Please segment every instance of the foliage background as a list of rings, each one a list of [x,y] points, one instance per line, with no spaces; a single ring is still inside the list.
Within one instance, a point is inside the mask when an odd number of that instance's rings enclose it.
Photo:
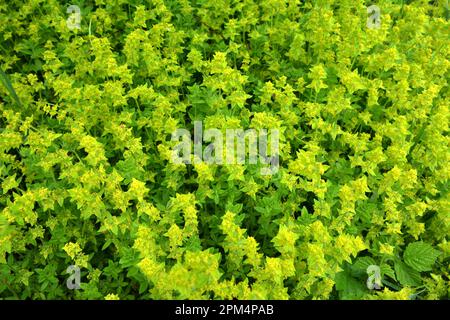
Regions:
[[[0,86],[0,299],[439,299],[449,298],[449,137],[449,12],[444,1],[376,1],[381,10],[381,29],[367,29],[366,1],[235,0],[155,1],[127,0],[106,1],[0,0],[0,63],[18,97],[6,86]],[[216,128],[277,128],[281,130],[280,170],[275,176],[260,176],[258,166],[175,165],[170,163],[170,134],[176,128],[192,128],[194,119]],[[382,267],[383,291],[366,289],[366,267],[372,263]],[[66,268],[73,263],[82,268],[81,290],[66,289]],[[71,3],[81,7],[81,30],[68,30],[66,9]]]

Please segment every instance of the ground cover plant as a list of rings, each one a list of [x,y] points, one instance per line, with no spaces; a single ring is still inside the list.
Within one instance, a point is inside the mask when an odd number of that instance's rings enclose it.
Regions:
[[[275,0],[120,0],[112,1],[0,0],[0,299],[447,299],[449,294],[449,114],[450,27],[448,1]],[[172,163],[172,134],[178,127],[193,131],[194,121],[201,121],[206,128],[279,129],[279,169],[274,175],[261,175],[261,164]],[[70,265],[80,270],[80,289],[66,285]],[[81,9],[77,17],[68,8],[71,4]],[[379,12],[367,12],[370,5],[377,5]]]

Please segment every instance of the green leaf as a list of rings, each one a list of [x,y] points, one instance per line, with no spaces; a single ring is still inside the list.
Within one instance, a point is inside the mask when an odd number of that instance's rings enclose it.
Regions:
[[[357,258],[354,264],[353,263],[352,269],[360,271],[362,271],[365,273],[367,269],[370,265],[376,265],[376,263],[374,259],[370,257],[359,257],[361,258]]]
[[[1,186],[3,190],[3,194],[5,194],[10,190],[18,187],[21,179],[16,179],[16,174],[13,174],[13,175],[6,178],[1,185]]]
[[[22,106],[22,105],[8,77],[3,71],[0,67],[0,80],[2,83],[6,88],[9,93],[13,98],[18,106]]]
[[[377,265],[377,264],[373,258],[369,257],[360,257],[356,259],[355,263],[351,266],[352,274],[356,276],[366,274],[367,268],[371,265]]]
[[[415,270],[411,268],[400,260],[399,260],[395,262],[394,266],[397,279],[403,286],[408,286],[412,287],[417,286],[421,284],[421,280],[420,273]]]
[[[124,178],[124,183],[128,184],[129,183],[131,182],[133,178],[134,178],[141,181],[144,180],[144,173],[145,173],[139,165],[134,158],[128,158],[124,160],[121,160],[117,163],[116,167],[118,171]]]
[[[403,255],[405,263],[415,270],[420,272],[423,271],[430,271],[436,259],[441,253],[437,250],[433,249],[433,247],[427,243],[420,241],[419,242],[415,242],[408,245]]]
[[[351,276],[350,274],[345,271],[344,272],[340,272],[336,274],[335,279],[336,288],[339,292],[340,298],[343,299],[357,299],[362,297],[367,291],[364,281],[359,281]]]
[[[395,272],[394,271],[391,266],[390,266],[386,264],[382,264],[380,267],[381,273],[382,275],[386,275],[395,280],[396,280]]]

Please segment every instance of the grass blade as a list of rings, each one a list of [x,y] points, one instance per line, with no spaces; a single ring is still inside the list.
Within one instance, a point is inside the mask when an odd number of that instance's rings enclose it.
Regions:
[[[18,106],[22,106],[22,105],[8,77],[3,71],[0,67],[0,80],[6,88],[9,93],[13,98]]]

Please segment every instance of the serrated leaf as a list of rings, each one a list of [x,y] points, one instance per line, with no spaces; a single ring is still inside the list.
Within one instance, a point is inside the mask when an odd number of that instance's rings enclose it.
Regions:
[[[336,288],[339,292],[341,299],[357,299],[362,297],[366,292],[365,282],[361,282],[354,278],[349,274],[345,270],[344,272],[340,272],[336,274],[335,279]]]
[[[410,267],[401,261],[396,261],[394,265],[397,280],[404,286],[407,286],[412,287],[417,286],[421,284],[421,280],[420,273]]]
[[[396,280],[395,272],[394,271],[391,266],[390,266],[386,264],[382,264],[380,267],[382,275],[386,275],[395,280]]]
[[[351,266],[352,274],[357,275],[366,274],[367,268],[371,265],[375,265],[377,264],[373,258],[369,257],[360,257],[356,259],[355,263]]]
[[[433,247],[427,243],[420,241],[418,242],[410,243],[407,247],[403,255],[405,263],[415,270],[420,272],[425,271],[430,271],[436,259],[441,253],[437,250],[433,249]]]

